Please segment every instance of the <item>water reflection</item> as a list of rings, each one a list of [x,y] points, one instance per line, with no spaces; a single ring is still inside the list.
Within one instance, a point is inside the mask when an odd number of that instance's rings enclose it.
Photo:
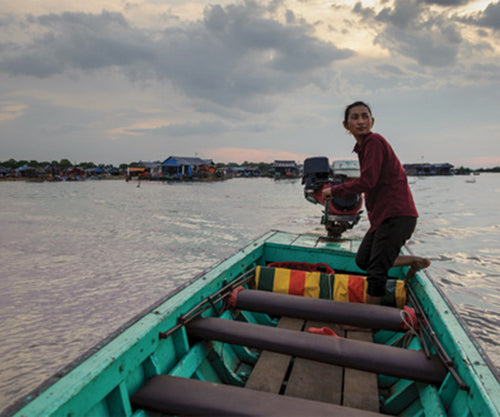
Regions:
[[[0,357],[0,402],[4,406],[30,391],[48,377],[174,288],[270,229],[280,229],[295,232],[325,232],[320,224],[321,208],[304,201],[300,181],[278,182],[266,179],[239,179],[220,183],[200,184],[179,184],[143,183],[140,187],[120,181],[72,183],[0,183],[2,206],[0,245]],[[494,362],[500,363],[498,317],[500,310],[500,294],[497,283],[500,275],[500,228],[494,208],[500,199],[499,176],[481,176],[481,187],[469,187],[467,200],[463,198],[461,178],[435,178],[415,181],[412,187],[421,218],[410,245],[414,252],[433,259],[429,271],[452,301]],[[357,227],[347,233],[345,237],[362,237],[369,225],[364,215]]]

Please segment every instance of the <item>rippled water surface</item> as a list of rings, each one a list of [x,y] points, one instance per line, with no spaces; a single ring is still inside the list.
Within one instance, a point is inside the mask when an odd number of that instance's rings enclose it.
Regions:
[[[221,259],[226,257],[270,229],[322,233],[320,224],[321,207],[310,204],[303,197],[300,181],[274,181],[270,179],[235,179],[224,182],[163,184],[154,182],[137,183],[120,181],[99,181],[52,183],[0,182],[0,411],[19,398],[174,288]],[[498,283],[500,272],[500,230],[497,207],[500,202],[500,175],[482,174],[473,185],[466,182],[464,177],[439,177],[416,179],[411,185],[421,217],[409,247],[415,252],[429,257],[434,261],[428,270],[454,304],[493,362],[500,364],[499,330],[500,294]],[[368,226],[364,217],[350,236],[362,236]]]

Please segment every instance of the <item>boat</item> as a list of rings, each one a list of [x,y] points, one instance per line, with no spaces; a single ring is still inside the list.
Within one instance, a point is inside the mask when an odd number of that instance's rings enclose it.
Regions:
[[[475,174],[473,173],[471,173],[468,178],[467,178],[465,182],[470,183],[475,183],[476,181]]]
[[[301,234],[272,230],[174,290],[76,361],[52,377],[38,389],[8,409],[6,416],[132,416],[136,417],[164,415],[217,416],[360,416],[391,415],[414,416],[500,416],[500,386],[498,373],[428,272],[419,271],[405,283],[407,267],[391,268],[384,305],[364,304],[364,273],[355,265],[355,253],[360,242],[352,239],[330,239],[314,234]],[[411,253],[405,246],[402,252]]]
[[[360,169],[359,162],[356,158],[356,160],[335,160],[332,164],[332,170],[334,176],[341,176],[352,179],[360,177]]]

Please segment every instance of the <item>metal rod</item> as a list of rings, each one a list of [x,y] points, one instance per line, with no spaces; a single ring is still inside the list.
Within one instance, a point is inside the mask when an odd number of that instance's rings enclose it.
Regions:
[[[429,348],[425,339],[425,337],[421,328],[418,329],[419,338],[421,342],[424,352],[426,357],[430,359],[431,355]]]
[[[164,340],[176,331],[212,307],[216,311],[217,315],[221,315],[223,311],[218,310],[215,305],[226,298],[231,294],[231,290],[250,281],[254,278],[255,268],[251,269],[230,283],[224,286],[218,291],[207,297],[184,314],[178,317],[176,325],[167,331],[159,333],[159,338]]]
[[[449,357],[439,341],[424,311],[413,291],[411,288],[408,288],[408,292],[412,303],[417,311],[418,315],[420,316],[423,323],[422,330],[433,345],[437,353],[442,359],[443,362],[448,366],[453,366],[453,361]]]
[[[408,286],[407,289],[410,299],[418,314],[421,318],[423,322],[422,330],[427,336],[434,347],[437,354],[441,359],[445,366],[457,383],[459,388],[466,391],[470,391],[470,387],[463,381],[454,368],[454,363],[449,356],[437,337],[425,313],[412,288]]]
[[[436,344],[448,363],[452,364],[454,362],[450,358],[445,350],[442,346],[433,329],[423,309],[419,303],[412,289],[409,288],[410,297],[412,298],[412,303],[418,307],[419,313],[424,321],[428,329],[431,341],[432,341]]]
[[[418,333],[419,339],[422,345],[425,354],[427,358],[430,358],[431,354],[430,355],[430,350],[426,339],[426,335],[424,335],[423,326],[419,326]],[[417,321],[419,316],[420,317],[422,318],[421,321],[423,321],[422,311],[421,310],[420,306],[417,299],[415,298],[413,293],[412,293],[410,288],[407,288],[409,295],[410,300],[412,304],[417,312]],[[429,323],[423,323],[427,325]]]
[[[417,337],[421,343],[422,347],[427,358],[430,358],[431,356],[429,347],[422,330],[422,326],[419,326]],[[418,316],[421,316],[419,306],[416,299],[412,296],[410,288],[406,286],[408,291],[410,300],[412,304],[417,312],[417,322],[418,320]]]

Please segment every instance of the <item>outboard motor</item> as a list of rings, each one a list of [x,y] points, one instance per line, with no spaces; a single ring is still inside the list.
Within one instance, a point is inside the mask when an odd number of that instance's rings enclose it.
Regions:
[[[332,185],[338,185],[350,179],[344,175],[337,175],[330,169],[329,162],[327,157],[311,157],[304,160],[304,168],[302,182],[304,186],[304,195],[307,200],[315,204],[322,204],[325,208],[321,223],[325,225],[329,238],[339,238],[343,232],[351,228],[359,222],[362,204],[362,198],[360,194],[355,195],[344,198],[335,196],[329,201],[324,200],[322,194],[322,190]]]

